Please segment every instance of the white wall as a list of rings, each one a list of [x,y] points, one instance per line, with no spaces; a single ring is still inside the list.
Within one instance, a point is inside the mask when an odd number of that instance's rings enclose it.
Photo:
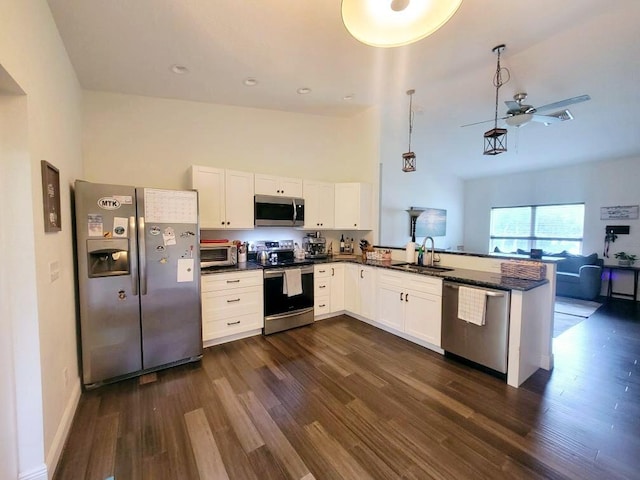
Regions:
[[[600,208],[605,206],[628,205],[640,205],[638,190],[640,182],[640,157],[570,166],[524,173],[470,180],[465,181],[464,219],[464,241],[466,250],[485,254],[489,247],[490,207],[538,204],[571,203],[585,202],[585,216],[583,254],[596,252],[602,258],[604,245],[605,227],[609,225],[630,225],[630,235],[620,235],[610,248],[610,257],[604,263],[617,263],[612,254],[619,251],[634,253],[640,257],[640,220],[600,220]],[[616,290],[631,292],[628,279],[623,279],[619,287],[616,283]]]
[[[402,172],[403,161],[402,155],[408,148],[407,95],[395,96],[395,103],[390,101],[388,108],[381,114],[381,127],[379,132],[381,157],[380,180],[380,245],[391,247],[404,247],[410,239],[410,217],[406,211],[411,207],[446,209],[447,215],[446,236],[434,238],[436,248],[446,249],[450,248],[454,249],[463,243],[463,210],[464,184],[460,178],[441,166],[441,159],[434,159],[430,157],[429,145],[438,140],[426,128],[427,123],[421,115],[415,117],[412,148],[416,155],[416,172]],[[420,244],[424,238],[416,238]]]
[[[84,94],[84,119],[83,150],[85,166],[85,180],[95,182],[140,185],[163,188],[185,188],[189,186],[187,171],[192,164],[329,181],[363,181],[372,183],[376,180],[377,156],[376,117],[374,109],[351,118],[336,118],[176,100],[114,94],[91,91]]]
[[[33,479],[46,478],[47,470],[53,467],[79,394],[79,380],[76,347],[76,328],[69,181],[81,175],[81,91],[47,4],[45,0],[5,0],[0,6],[0,63],[26,95],[11,117],[2,121],[16,124],[22,142],[11,146],[12,151],[2,150],[2,174],[9,187],[2,189],[3,215],[3,229],[10,234],[3,236],[2,252],[9,252],[10,260],[1,264],[3,278],[10,278],[9,293],[12,302],[8,311],[13,329],[12,348],[14,352],[15,386],[1,384],[15,392],[17,436],[15,440],[19,476]],[[40,162],[44,158],[60,169],[62,232],[44,234]],[[60,263],[60,278],[54,283],[49,282],[49,264],[52,260]],[[0,464],[15,464],[2,448]],[[65,385],[63,373],[66,368],[69,380]],[[12,104],[21,100],[5,100]]]

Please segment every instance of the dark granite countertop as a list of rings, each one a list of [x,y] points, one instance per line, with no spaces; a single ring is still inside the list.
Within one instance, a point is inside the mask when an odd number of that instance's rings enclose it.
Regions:
[[[527,291],[548,283],[548,280],[530,280],[505,277],[497,273],[455,268],[446,271],[436,272],[432,271],[416,272],[404,270],[401,266],[407,262],[394,260],[379,261],[365,260],[358,256],[352,259],[338,258],[314,259],[313,264],[338,263],[350,263],[394,270],[412,274],[433,276],[447,280],[482,287],[509,290]],[[251,262],[235,265],[237,266],[219,267],[201,270],[203,275],[241,271],[246,271],[262,269],[261,265]]]
[[[218,267],[209,267],[201,270],[201,275],[207,275],[221,273],[237,272],[257,270],[262,270],[262,266],[258,264],[251,262],[246,262],[244,263],[239,263],[235,265]]]
[[[440,249],[436,248],[434,253],[441,254],[446,254],[487,258],[511,260],[527,260],[545,263],[557,263],[565,259],[564,257],[544,256],[541,258],[531,258],[530,255],[510,253],[497,253],[493,252],[485,253],[480,253],[452,250]],[[384,246],[379,246],[377,245],[373,248],[383,250],[400,250],[404,252],[405,248]]]

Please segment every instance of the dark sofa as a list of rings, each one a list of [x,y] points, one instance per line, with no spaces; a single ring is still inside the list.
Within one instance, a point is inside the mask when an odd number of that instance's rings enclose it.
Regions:
[[[556,295],[578,298],[588,300],[592,300],[598,297],[601,289],[601,279],[604,261],[598,258],[597,252],[587,256],[564,254],[566,255],[559,254],[565,258],[558,262],[556,273]]]

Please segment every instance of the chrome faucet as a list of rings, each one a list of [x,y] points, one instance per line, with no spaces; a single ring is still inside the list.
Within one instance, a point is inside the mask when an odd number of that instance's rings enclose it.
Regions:
[[[429,240],[431,241],[430,260],[429,258],[428,266],[433,267],[434,265],[435,248],[434,239],[430,236],[426,236],[423,241],[422,246],[423,251],[425,249],[426,241]]]

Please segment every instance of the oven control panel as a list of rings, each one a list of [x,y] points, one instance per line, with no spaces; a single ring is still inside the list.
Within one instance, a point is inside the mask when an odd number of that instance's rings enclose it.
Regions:
[[[257,251],[266,250],[270,252],[287,251],[294,251],[294,240],[280,240],[278,241],[255,241],[255,250]]]

